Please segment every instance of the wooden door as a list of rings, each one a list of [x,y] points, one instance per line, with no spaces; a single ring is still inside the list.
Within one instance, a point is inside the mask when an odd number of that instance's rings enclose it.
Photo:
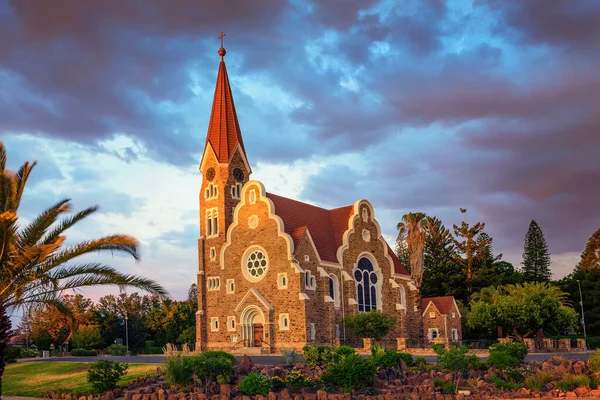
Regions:
[[[259,323],[253,325],[254,346],[257,347],[262,347],[263,339],[263,325]]]

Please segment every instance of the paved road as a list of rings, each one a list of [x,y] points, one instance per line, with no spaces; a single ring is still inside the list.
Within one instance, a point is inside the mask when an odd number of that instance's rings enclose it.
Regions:
[[[22,362],[40,361],[47,362],[93,362],[99,360],[109,360],[121,362],[152,364],[162,364],[165,360],[165,356],[159,355],[153,355],[151,356],[107,356],[85,357],[63,357],[41,358],[34,358],[18,360]],[[576,360],[586,360],[592,352],[584,353],[538,353],[530,354],[526,357],[526,361],[543,361],[556,355],[560,355],[566,358]],[[283,364],[284,358],[278,355],[260,355],[251,357],[255,363],[268,365]],[[436,362],[436,356],[425,356],[428,363]],[[242,356],[236,356],[236,359],[240,360]]]

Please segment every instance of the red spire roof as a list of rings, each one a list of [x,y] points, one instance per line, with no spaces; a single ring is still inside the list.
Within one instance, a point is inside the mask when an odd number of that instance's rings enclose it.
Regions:
[[[443,296],[439,297],[421,298],[421,306],[424,313],[427,307],[431,301],[442,315],[447,315],[450,313],[452,305],[454,304],[454,296]]]
[[[226,53],[224,48],[220,48],[219,53],[221,57],[218,73],[213,103],[208,129],[206,146],[211,145],[219,163],[227,163],[230,159],[238,143],[239,143],[245,158],[245,151],[240,128],[236,112],[227,72],[223,57]]]

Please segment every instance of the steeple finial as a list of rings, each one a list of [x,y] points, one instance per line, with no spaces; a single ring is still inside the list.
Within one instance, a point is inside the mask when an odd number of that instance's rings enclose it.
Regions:
[[[223,61],[223,59],[224,55],[225,57],[226,51],[223,46],[223,38],[227,35],[224,33],[222,31],[218,37],[219,38],[221,43],[221,47],[219,48],[218,53],[221,57],[221,61]]]

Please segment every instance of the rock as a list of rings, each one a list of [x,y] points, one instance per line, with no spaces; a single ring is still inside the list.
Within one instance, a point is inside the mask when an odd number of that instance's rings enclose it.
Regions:
[[[288,390],[286,389],[284,389],[278,393],[277,398],[279,400],[292,400],[292,398]]]
[[[377,379],[381,380],[382,381],[388,381],[388,376],[385,371],[380,371],[377,375]]]
[[[327,392],[326,392],[322,390],[318,390],[317,393],[317,400],[327,400]]]
[[[253,367],[254,367],[254,364],[250,358],[245,354],[244,354],[237,367],[237,372],[242,375],[246,375],[251,372]]]
[[[596,390],[591,390],[590,393],[590,397],[596,398],[600,398],[600,390],[598,389],[594,389]]]
[[[400,369],[402,373],[406,373],[408,371],[408,367],[406,363],[402,358],[400,361]]]
[[[435,396],[435,400],[444,400],[444,395],[440,393],[436,393]]]
[[[468,390],[458,390],[458,394],[460,395],[469,396],[471,395],[471,392]]]
[[[178,400],[178,396],[177,396],[173,394],[172,394],[168,396],[168,400]],[[136,400],[135,398],[131,400]]]
[[[163,389],[159,389],[157,393],[158,397],[158,400],[166,400],[167,395],[166,397],[165,390]],[[128,400],[127,398],[126,400]]]
[[[142,395],[138,393],[134,393],[131,399],[132,400],[142,400]],[[175,399],[168,399],[171,400],[177,400]]]
[[[585,373],[587,369],[585,362],[581,361],[576,361],[572,366],[573,373],[577,375],[580,375]]]
[[[565,397],[570,398],[575,398],[578,396],[574,393],[576,392],[566,392],[566,393]]]
[[[262,369],[261,369],[260,373],[263,375],[268,376],[272,378],[275,375],[274,370],[272,367],[266,367]]]
[[[588,389],[583,387],[579,387],[574,390],[574,392],[577,396],[578,397],[585,397],[588,395],[589,391]]]
[[[277,400],[277,395],[273,392],[269,392],[267,396],[267,399],[270,400]]]
[[[303,393],[303,396],[304,400],[317,400],[317,395],[313,393]]]
[[[231,393],[231,385],[227,384],[221,384],[219,390],[219,392],[220,394],[229,396]]]

